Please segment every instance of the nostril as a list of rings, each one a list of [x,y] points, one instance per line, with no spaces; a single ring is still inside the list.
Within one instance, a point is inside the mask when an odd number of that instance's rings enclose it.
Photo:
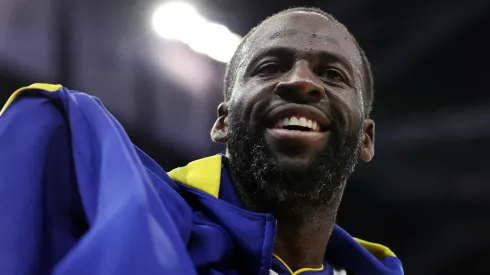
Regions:
[[[302,101],[302,97],[300,92],[298,90],[300,89],[294,85],[280,84],[276,89],[276,93],[282,98],[285,100],[293,102],[298,102]]]
[[[320,91],[316,90],[311,90],[313,91],[309,91],[309,94],[312,96],[317,97],[321,97],[322,95]]]

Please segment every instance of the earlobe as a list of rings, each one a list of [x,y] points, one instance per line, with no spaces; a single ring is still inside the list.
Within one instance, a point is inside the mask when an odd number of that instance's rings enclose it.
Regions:
[[[363,161],[368,162],[374,157],[374,152],[375,130],[375,124],[373,120],[371,119],[365,119],[364,122],[363,131],[362,144],[361,153],[360,157]]]
[[[228,106],[227,102],[222,102],[218,107],[218,117],[212,128],[211,133],[211,138],[214,142],[221,143],[226,143],[228,139]]]

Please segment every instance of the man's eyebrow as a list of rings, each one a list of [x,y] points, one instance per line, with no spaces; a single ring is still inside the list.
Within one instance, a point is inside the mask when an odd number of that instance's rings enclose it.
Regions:
[[[268,56],[280,58],[285,57],[295,58],[294,56],[296,53],[294,49],[289,47],[283,46],[277,46],[273,47],[269,47],[258,50],[251,58],[249,64],[249,68],[254,66],[257,62],[263,58]],[[314,51],[307,54],[310,56],[317,56],[323,62],[338,62],[342,64],[352,73],[353,71],[353,65],[348,57],[338,52],[333,50],[329,50],[325,51]]]
[[[284,57],[289,57],[294,56],[294,50],[291,48],[283,46],[276,46],[274,47],[268,47],[257,50],[254,54],[252,54],[250,61],[247,66],[247,70],[248,70],[252,67],[254,67],[257,62],[265,57],[275,57],[279,58]]]
[[[294,54],[294,50],[291,48],[284,46],[276,46],[272,47],[268,47],[260,49],[252,56],[253,61],[254,60],[262,58],[266,56],[279,56],[290,55]]]
[[[353,65],[355,64],[351,64],[351,60],[346,56],[335,51],[322,51],[317,53],[318,57],[319,55],[320,60],[327,60],[331,62],[334,61],[334,62],[338,62],[346,66],[346,69],[353,70]]]

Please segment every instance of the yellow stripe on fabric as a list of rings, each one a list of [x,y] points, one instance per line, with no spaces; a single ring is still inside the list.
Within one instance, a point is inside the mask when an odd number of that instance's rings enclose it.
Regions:
[[[0,117],[5,113],[7,109],[21,93],[22,92],[26,90],[40,89],[49,92],[55,92],[62,88],[62,85],[56,84],[36,83],[33,84],[29,86],[23,87],[15,91],[8,99],[0,111]]]
[[[186,166],[177,168],[169,172],[168,175],[174,180],[202,191],[217,198],[218,198],[220,186],[222,157],[220,154],[191,162]]]
[[[289,266],[285,263],[285,261],[280,258],[277,254],[273,254],[273,256],[283,264],[292,275],[295,275],[300,274],[304,272],[311,271],[320,271],[324,269],[324,268],[323,264],[321,267],[317,268],[302,268],[297,270],[293,272]]]
[[[396,257],[396,255],[387,247],[377,243],[374,243],[362,240],[363,239],[354,238],[354,239],[379,260],[388,257]]]

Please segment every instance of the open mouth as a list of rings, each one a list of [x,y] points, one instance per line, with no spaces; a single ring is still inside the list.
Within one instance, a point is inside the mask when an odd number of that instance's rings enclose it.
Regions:
[[[297,116],[292,116],[280,119],[278,119],[273,128],[276,129],[282,129],[291,131],[312,132],[321,132],[322,128],[319,123],[315,120],[304,116],[300,116],[296,115]]]
[[[331,126],[331,122],[328,116],[318,108],[304,104],[288,103],[275,108],[266,115],[266,121],[268,128],[266,132],[266,140],[272,144],[284,146],[290,149],[284,149],[291,153],[296,150],[305,150],[305,148],[322,148],[325,144],[325,140],[328,138]],[[296,148],[295,150],[291,148]]]

